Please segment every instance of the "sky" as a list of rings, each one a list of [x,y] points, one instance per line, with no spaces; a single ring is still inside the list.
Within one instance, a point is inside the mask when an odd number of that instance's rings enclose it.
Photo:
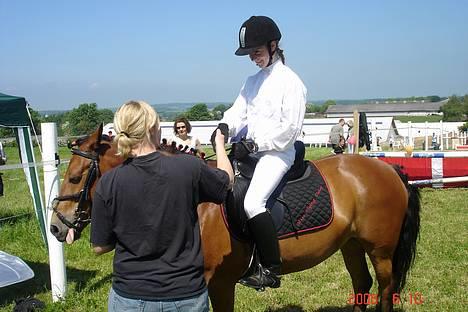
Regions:
[[[129,1],[112,0],[50,1],[0,0],[0,93],[24,96],[35,110],[67,110],[77,107],[82,103],[97,103],[99,108],[114,108],[131,99],[145,100],[151,104],[233,102],[247,77],[256,73],[258,69],[248,58],[233,55],[238,46],[238,32],[242,23],[252,15],[265,15],[274,19],[282,32],[281,46],[285,53],[286,64],[298,74],[308,89],[308,100],[381,98],[436,95],[443,96],[468,94],[468,1],[456,0],[434,1],[403,1],[344,1],[262,1],[177,1]]]

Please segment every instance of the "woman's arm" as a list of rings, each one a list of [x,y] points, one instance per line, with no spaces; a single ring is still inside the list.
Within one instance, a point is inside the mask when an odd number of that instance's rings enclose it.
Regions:
[[[228,174],[229,178],[229,189],[231,189],[233,184],[234,178],[234,176],[233,169],[229,160],[226,153],[224,145],[224,136],[219,129],[216,132],[215,142],[216,142],[217,167],[218,168],[224,171]]]
[[[115,245],[110,245],[102,246],[94,245],[93,243],[93,250],[97,255],[101,255],[108,252],[112,251],[115,247]]]

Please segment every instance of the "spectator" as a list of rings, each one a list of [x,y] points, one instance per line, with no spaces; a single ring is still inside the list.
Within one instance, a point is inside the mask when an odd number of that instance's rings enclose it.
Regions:
[[[188,119],[184,117],[180,117],[175,120],[173,127],[174,134],[169,143],[175,142],[178,149],[188,153],[198,154],[202,154],[203,152],[199,139],[195,137],[190,135],[191,130],[192,128],[190,123]]]
[[[390,136],[389,141],[389,147],[391,151],[393,151],[394,143],[395,141],[393,136]]]
[[[333,151],[336,155],[337,154],[343,153],[343,149],[344,145],[342,146],[340,143],[342,136],[344,139],[344,129],[343,127],[345,123],[345,120],[341,118],[338,123],[338,124],[334,125],[331,129],[329,137],[329,140],[332,145]]]
[[[353,154],[354,152],[355,147],[356,143],[356,139],[354,133],[354,125],[353,120],[348,120],[347,124],[348,128],[346,141],[347,143],[348,153]]]
[[[97,183],[93,204],[92,215],[91,240],[95,253],[102,254],[115,249],[112,286],[109,294],[108,311],[139,311],[143,305],[145,311],[209,311],[208,295],[204,277],[204,265],[197,209],[199,201],[222,203],[233,180],[233,171],[224,149],[224,137],[219,130],[216,134],[217,169],[208,167],[202,160],[184,154],[168,155],[157,151],[160,139],[159,117],[150,105],[141,101],[130,101],[119,108],[115,114],[114,121],[118,154],[126,159],[123,164],[105,173]]]

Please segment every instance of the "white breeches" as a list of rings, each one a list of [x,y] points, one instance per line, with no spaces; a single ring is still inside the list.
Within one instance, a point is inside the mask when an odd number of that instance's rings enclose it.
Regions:
[[[255,170],[249,187],[244,200],[244,209],[249,220],[250,219],[261,213],[266,212],[266,202],[281,180],[282,178],[292,165],[294,163],[295,153],[294,146],[286,151],[279,152],[277,151],[268,151],[259,153],[260,157]]]

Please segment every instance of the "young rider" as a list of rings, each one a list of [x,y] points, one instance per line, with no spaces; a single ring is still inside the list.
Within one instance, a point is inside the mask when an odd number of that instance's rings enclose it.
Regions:
[[[252,16],[242,24],[239,33],[239,47],[235,53],[239,56],[249,55],[250,59],[261,69],[255,75],[248,77],[232,107],[226,111],[218,128],[225,131],[226,127],[230,136],[235,136],[246,126],[247,132],[246,138],[253,141],[251,148],[259,159],[244,201],[244,208],[248,218],[248,225],[259,253],[262,268],[251,276],[241,279],[240,283],[254,288],[269,287],[276,288],[280,286],[280,278],[276,275],[280,274],[281,262],[276,230],[270,214],[265,207],[267,200],[277,186],[284,175],[293,164],[295,157],[294,143],[301,133],[305,111],[306,97],[307,90],[301,80],[290,68],[286,66],[283,51],[278,45],[281,38],[281,34],[279,28],[271,18],[264,16]]]

